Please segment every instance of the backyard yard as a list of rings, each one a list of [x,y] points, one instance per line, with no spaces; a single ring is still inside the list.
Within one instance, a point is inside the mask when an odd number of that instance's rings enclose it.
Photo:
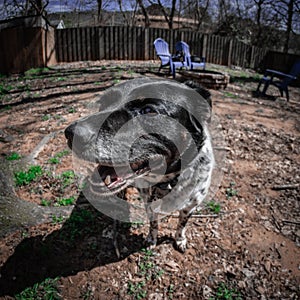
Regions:
[[[80,193],[81,186],[72,166],[72,154],[67,146],[63,131],[71,122],[87,114],[91,108],[91,103],[95,102],[107,88],[133,78],[144,76],[172,78],[165,72],[158,73],[158,62],[117,62],[100,61],[63,64],[44,69],[31,69],[21,76],[0,77],[0,295],[1,299],[116,299],[299,299],[300,291],[300,137],[300,88],[290,87],[290,102],[280,97],[277,89],[270,88],[268,97],[258,97],[255,92],[260,75],[253,71],[207,64],[207,69],[229,74],[231,79],[226,89],[211,90],[214,113],[218,116],[226,143],[226,158],[223,178],[218,191],[190,220],[187,231],[189,246],[185,253],[181,254],[173,248],[171,237],[175,232],[177,216],[165,217],[160,224],[159,245],[153,250],[144,249],[143,243],[149,225],[137,223],[121,225],[117,236],[121,257],[117,257],[113,243],[113,224],[109,219],[93,209]],[[135,196],[135,190],[131,189],[126,195],[128,199]],[[182,79],[179,73],[176,80]]]

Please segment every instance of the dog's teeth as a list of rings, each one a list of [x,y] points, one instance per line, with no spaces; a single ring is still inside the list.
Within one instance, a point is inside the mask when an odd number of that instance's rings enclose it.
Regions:
[[[111,179],[110,175],[107,175],[104,181],[105,184],[108,185],[111,183]]]

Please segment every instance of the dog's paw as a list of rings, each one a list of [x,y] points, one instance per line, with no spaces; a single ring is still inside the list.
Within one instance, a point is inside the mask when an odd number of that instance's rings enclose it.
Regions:
[[[155,248],[157,243],[157,239],[153,238],[153,237],[150,233],[145,240],[145,245],[147,249],[151,250]]]
[[[177,239],[176,242],[176,249],[182,253],[184,253],[187,248],[187,239],[185,238],[180,238],[182,239]]]

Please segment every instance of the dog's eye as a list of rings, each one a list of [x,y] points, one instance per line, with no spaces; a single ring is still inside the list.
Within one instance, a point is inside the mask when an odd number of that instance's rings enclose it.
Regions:
[[[156,113],[156,111],[152,108],[148,106],[147,106],[143,108],[142,108],[139,113],[141,114],[145,114]]]

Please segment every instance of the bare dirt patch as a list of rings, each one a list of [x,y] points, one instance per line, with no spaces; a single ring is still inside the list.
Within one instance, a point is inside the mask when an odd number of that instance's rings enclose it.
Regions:
[[[42,166],[43,174],[31,183],[14,187],[16,197],[40,207],[75,206],[69,216],[55,210],[48,221],[5,232],[0,240],[0,299],[8,299],[34,285],[39,283],[39,296],[52,285],[48,283],[42,288],[47,278],[58,279],[53,285],[58,292],[57,297],[64,299],[275,299],[299,299],[300,289],[300,215],[299,189],[300,149],[299,131],[300,93],[299,88],[290,88],[290,103],[277,97],[278,91],[270,89],[273,100],[252,97],[257,84],[257,74],[248,71],[221,69],[230,73],[232,81],[225,90],[211,90],[214,110],[220,120],[227,144],[227,154],[224,178],[220,188],[210,204],[204,205],[199,215],[192,218],[188,227],[187,234],[190,244],[185,254],[178,253],[171,244],[177,220],[175,216],[166,217],[161,224],[159,245],[152,251],[145,250],[143,244],[147,231],[147,224],[120,224],[117,237],[121,258],[117,257],[113,243],[114,225],[109,219],[93,209],[80,193],[76,178],[72,170],[72,156],[67,147],[63,131],[69,123],[86,114],[90,103],[97,100],[106,88],[121,81],[140,76],[157,76],[157,63],[130,63],[86,62],[75,64],[65,64],[41,73],[1,79],[6,89],[1,96],[0,129],[0,152],[6,165],[10,164],[13,173],[25,170],[30,165]],[[23,158],[22,163],[7,160],[14,151]],[[208,66],[214,70],[221,71],[218,66]],[[73,205],[65,199],[74,199]]]

